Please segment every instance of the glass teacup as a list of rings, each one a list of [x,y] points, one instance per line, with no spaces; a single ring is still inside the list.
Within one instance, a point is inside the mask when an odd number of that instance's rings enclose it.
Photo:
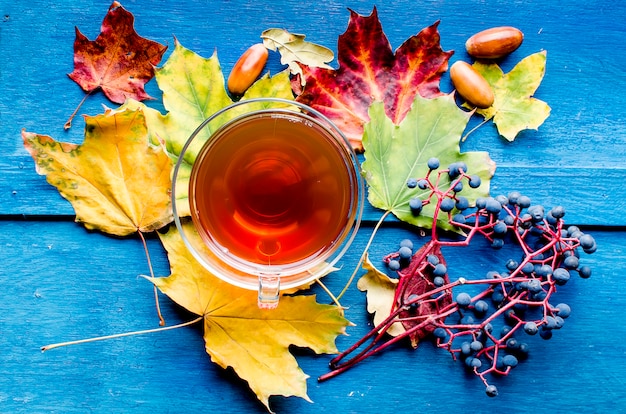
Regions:
[[[356,234],[361,220],[364,192],[359,162],[352,148],[339,129],[318,111],[297,102],[275,98],[260,98],[241,101],[218,111],[199,126],[184,146],[174,169],[173,184],[174,219],[186,245],[192,254],[208,271],[225,281],[242,288],[258,290],[258,305],[262,308],[274,308],[278,303],[281,289],[289,289],[309,283],[327,273],[345,253]],[[178,187],[188,188],[188,199],[180,198]]]

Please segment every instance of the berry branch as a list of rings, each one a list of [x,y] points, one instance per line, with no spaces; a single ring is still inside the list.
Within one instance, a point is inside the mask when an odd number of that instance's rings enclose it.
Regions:
[[[528,355],[528,346],[523,340],[523,335],[539,335],[544,339],[550,339],[555,331],[562,327],[571,310],[567,304],[552,305],[553,296],[575,273],[586,279],[592,274],[590,268],[580,264],[580,252],[593,253],[597,248],[595,240],[575,226],[566,227],[563,218],[566,210],[559,205],[547,211],[543,206],[532,204],[530,198],[517,192],[475,200],[474,208],[461,194],[465,185],[475,189],[481,185],[480,177],[467,174],[467,166],[461,162],[453,163],[446,169],[439,169],[439,159],[431,158],[428,162],[429,171],[423,179],[409,179],[406,186],[427,192],[426,198],[413,197],[409,202],[412,213],[418,215],[426,204],[435,203],[431,239],[414,253],[411,240],[403,240],[398,250],[384,257],[383,262],[399,277],[392,310],[388,317],[350,347],[330,361],[331,371],[319,377],[320,381],[330,379],[369,357],[408,337],[415,348],[423,338],[432,337],[437,347],[447,350],[455,360],[460,358],[467,368],[483,381],[488,396],[496,396],[499,390],[487,380],[490,375],[506,375]],[[441,248],[468,246],[478,234],[487,240],[493,249],[500,249],[508,242],[520,248],[520,258],[509,258],[502,271],[490,271],[483,277],[469,279],[461,277],[451,280]],[[462,236],[444,239],[437,230],[437,222],[443,219],[457,229]],[[395,336],[387,334],[391,325],[401,323],[405,331]]]

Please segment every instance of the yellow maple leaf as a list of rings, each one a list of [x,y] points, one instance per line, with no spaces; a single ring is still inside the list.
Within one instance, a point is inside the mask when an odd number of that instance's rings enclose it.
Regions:
[[[384,321],[390,314],[393,310],[395,293],[398,281],[389,277],[385,274],[376,269],[366,254],[363,264],[363,269],[367,271],[357,282],[358,289],[362,291],[367,291],[367,308],[368,312],[374,315],[374,325],[378,325]],[[404,326],[400,323],[393,323],[387,331],[389,335],[396,336],[402,334],[405,330]]]
[[[76,221],[81,222],[88,228],[102,231],[113,235],[124,236],[138,232],[149,232],[160,228],[172,221],[171,198],[171,161],[161,148],[150,145],[144,116],[141,110],[115,110],[107,109],[104,114],[86,117],[85,137],[83,144],[62,143],[48,136],[22,131],[24,146],[35,160],[37,173],[46,176],[48,182],[57,188],[61,195],[71,203],[76,213]]]
[[[338,335],[345,333],[345,327],[350,324],[343,316],[342,310],[336,306],[318,304],[313,296],[282,296],[277,309],[271,310],[260,310],[257,305],[257,292],[242,289],[231,285],[212,275],[199,264],[188,251],[176,227],[172,226],[167,233],[159,235],[168,255],[172,274],[167,277],[150,279],[163,293],[188,310],[204,317],[204,335],[206,351],[211,357],[212,361],[225,368],[231,366],[242,379],[247,381],[251,389],[268,409],[270,395],[297,396],[309,401],[306,390],[306,376],[289,350],[290,345],[309,348],[317,353],[337,353],[335,340]]]

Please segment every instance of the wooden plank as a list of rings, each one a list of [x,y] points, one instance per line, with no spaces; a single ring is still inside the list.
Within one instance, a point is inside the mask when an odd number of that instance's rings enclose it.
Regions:
[[[613,53],[622,46],[622,23],[626,13],[626,4],[615,4],[609,14],[601,2],[586,2],[581,6],[588,14],[583,20],[559,6],[538,1],[527,2],[517,11],[500,3],[476,2],[470,6],[457,0],[443,8],[432,9],[407,0],[377,7],[383,26],[394,48],[423,27],[439,19],[443,48],[457,51],[451,60],[470,60],[463,49],[464,39],[484,26],[498,24],[515,24],[527,33],[522,47],[501,63],[506,72],[522,57],[543,49],[548,50],[548,69],[536,97],[552,105],[552,115],[538,131],[526,131],[512,144],[500,138],[491,124],[484,125],[463,144],[462,151],[487,150],[499,167],[493,184],[497,191],[521,190],[528,193],[540,203],[565,204],[572,221],[597,225],[625,225],[626,220],[620,209],[626,198],[626,189],[619,184],[626,175],[626,124],[619,94],[608,92],[603,87],[620,90],[626,86],[620,73],[626,62],[624,54]],[[3,60],[1,70],[0,110],[1,120],[0,140],[7,150],[0,160],[0,215],[72,214],[72,209],[34,174],[32,162],[22,147],[20,133],[21,129],[50,135],[63,141],[78,142],[82,140],[84,123],[79,116],[68,133],[61,126],[85,94],[65,74],[72,70],[72,46],[75,24],[90,38],[95,38],[106,9],[100,1],[74,7],[52,8],[37,0],[32,2],[14,2],[2,6],[2,35],[0,39],[0,53],[13,58]],[[349,13],[342,4],[334,3],[313,6],[291,5],[287,8],[225,3],[212,10],[190,2],[180,5],[136,2],[126,7],[136,15],[136,29],[141,34],[167,44],[172,48],[172,32],[184,44],[204,56],[210,56],[216,47],[225,74],[248,45],[259,40],[258,36],[266,27],[277,26],[309,34],[309,39],[336,50],[337,36],[344,31]],[[113,106],[100,92],[88,98],[80,114],[102,113],[102,105]],[[199,8],[206,14],[212,25],[195,24]],[[370,4],[357,2],[353,7],[358,13],[369,14]],[[397,23],[398,9],[405,15],[414,14],[416,19]],[[277,56],[272,57],[269,68],[273,74],[281,68]],[[161,97],[153,80],[147,88],[151,96]],[[443,75],[442,91],[453,90],[448,77]],[[375,220],[378,213],[366,213],[367,220]],[[162,110],[158,100],[147,104]],[[254,14],[254,23],[245,20]]]
[[[626,176],[626,169],[618,168],[604,170],[595,168],[529,167],[523,168],[505,165],[498,168],[492,183],[492,195],[507,194],[515,189],[529,196],[533,202],[548,207],[563,205],[567,213],[566,222],[574,224],[609,226],[626,226],[626,217],[621,208],[611,208],[607,206],[623,206],[626,199],[626,186],[619,185]],[[62,215],[73,217],[74,212],[70,204],[60,196],[55,188],[47,184],[44,177],[36,175],[32,160],[23,156],[16,167],[4,171],[0,178],[0,194],[4,195],[0,210],[0,214],[16,216]],[[366,200],[363,219],[367,222],[377,221],[381,215],[381,211],[374,209]]]
[[[200,326],[167,332],[62,348],[41,353],[38,347],[54,342],[157,327],[151,285],[137,275],[147,274],[146,260],[138,238],[118,239],[87,231],[75,223],[40,221],[36,222],[1,222],[0,255],[3,259],[3,294],[0,303],[0,349],[0,400],[3,412],[138,412],[264,412],[263,407],[234,374],[211,363],[205,353]],[[617,412],[626,402],[625,387],[606,385],[619,383],[624,376],[624,365],[618,363],[626,351],[622,338],[626,335],[622,314],[626,292],[618,264],[626,260],[623,247],[624,232],[593,231],[599,246],[598,252],[583,259],[595,271],[590,279],[573,279],[557,293],[558,300],[569,303],[574,312],[550,342],[527,336],[531,349],[529,360],[523,362],[507,377],[494,380],[501,394],[493,400],[485,396],[483,383],[465,372],[460,362],[454,362],[447,353],[426,342],[413,352],[405,342],[327,382],[317,383],[315,378],[326,372],[329,356],[316,356],[304,350],[293,350],[302,369],[312,377],[307,382],[313,405],[299,398],[272,397],[271,403],[276,412],[394,412],[455,411],[467,405],[477,412],[490,412],[500,407],[526,407],[533,390],[550,390],[554,398],[543,397],[535,412]],[[480,277],[488,270],[503,268],[505,258],[477,243],[465,248],[445,251],[452,276]],[[371,327],[365,307],[365,296],[353,286],[342,300],[348,318],[356,324],[336,342],[344,350]],[[420,239],[403,229],[383,228],[372,250],[372,260],[377,264],[382,256],[396,248],[399,238],[412,237],[417,243]],[[354,267],[359,250],[363,248],[368,231],[360,233],[340,272],[326,278],[327,286],[337,293]],[[148,240],[156,274],[168,274],[167,260],[157,240]],[[169,325],[193,318],[162,296],[162,306]],[[321,302],[328,298],[318,291]]]

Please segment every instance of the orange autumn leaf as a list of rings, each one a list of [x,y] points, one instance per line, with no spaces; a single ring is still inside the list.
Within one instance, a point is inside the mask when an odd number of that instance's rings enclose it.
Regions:
[[[120,236],[130,235],[138,231],[149,232],[160,228],[172,220],[170,195],[171,189],[171,161],[161,148],[150,145],[143,112],[130,110],[116,111],[108,109],[104,114],[86,118],[85,139],[82,145],[59,142],[48,136],[22,131],[24,146],[35,160],[37,172],[46,176],[48,182],[57,188],[62,196],[70,201],[76,212],[76,221],[81,222],[88,228]]]
[[[101,26],[101,32],[94,41],[90,40],[76,28],[76,38],[74,44],[74,70],[68,76],[78,84],[89,94],[100,88],[112,102],[122,104],[128,97],[139,101],[151,98],[144,89],[145,84],[154,77],[154,66],[159,63],[167,47],[156,42],[139,36],[134,29],[134,16],[122,7],[120,3],[116,1],[110,7]],[[75,112],[65,126],[66,129],[70,127]]]
[[[139,36],[134,29],[134,16],[115,1],[111,6],[102,23],[101,32],[95,40],[91,41],[76,28],[76,37],[74,45],[74,71],[68,76],[77,83],[88,93],[101,88],[104,94],[113,102],[121,104],[129,97],[140,101],[151,97],[144,91],[144,86],[154,75],[154,66],[159,63],[167,47],[158,43]]]

